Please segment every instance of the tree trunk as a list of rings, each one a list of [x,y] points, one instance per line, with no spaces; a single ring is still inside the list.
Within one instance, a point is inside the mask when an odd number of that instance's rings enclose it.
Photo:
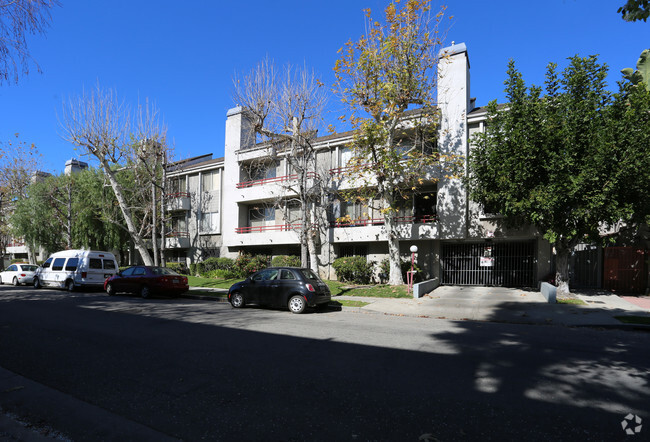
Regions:
[[[114,173],[105,159],[100,159],[101,163],[105,173],[108,178],[117,200],[125,221],[129,233],[136,249],[142,258],[144,265],[152,266],[153,262],[146,246],[142,238],[136,229],[131,217],[131,212],[125,200],[121,186],[117,180]]]
[[[152,190],[152,230],[151,234],[152,240],[152,247],[154,263],[155,266],[159,266],[158,244],[157,241],[157,212],[156,191],[156,187],[153,181],[151,186]]]
[[[570,293],[569,280],[569,259],[571,248],[566,246],[565,244],[560,241],[556,241],[555,245],[556,253],[556,276],[557,296],[565,296]]]
[[[396,231],[396,226],[392,211],[385,211],[384,218],[387,236],[388,238],[389,260],[390,267],[388,283],[390,285],[400,285],[404,284],[401,268],[401,263],[399,237]],[[382,205],[385,208],[391,207],[390,202],[385,201]]]

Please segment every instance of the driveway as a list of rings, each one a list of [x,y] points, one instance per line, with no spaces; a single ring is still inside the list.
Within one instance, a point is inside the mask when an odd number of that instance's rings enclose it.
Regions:
[[[587,325],[618,326],[622,324],[613,316],[630,314],[637,315],[647,315],[650,311],[611,294],[589,296],[576,295],[587,304],[583,305],[549,304],[541,293],[536,291],[514,288],[462,286],[440,286],[420,299],[348,298],[370,302],[359,310],[389,314],[448,319],[536,324]],[[333,300],[346,298],[337,297]]]

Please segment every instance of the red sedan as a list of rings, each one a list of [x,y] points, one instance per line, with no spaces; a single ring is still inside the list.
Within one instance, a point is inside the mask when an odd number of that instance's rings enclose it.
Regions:
[[[189,289],[188,280],[186,276],[181,275],[170,269],[162,267],[146,266],[134,266],[126,269],[107,279],[104,284],[104,289],[108,295],[114,295],[120,292],[133,293],[138,294],[144,298],[148,298],[153,294],[162,294],[172,296],[177,296]]]

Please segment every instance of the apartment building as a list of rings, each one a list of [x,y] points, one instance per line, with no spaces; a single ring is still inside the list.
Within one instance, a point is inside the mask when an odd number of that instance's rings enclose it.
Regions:
[[[174,163],[168,171],[170,189],[167,207],[171,227],[165,241],[168,257],[172,261],[195,262],[211,256],[235,257],[240,253],[279,255],[301,253],[297,226],[300,222],[299,209],[290,202],[295,195],[290,184],[298,178],[283,149],[270,145],[251,142],[251,128],[244,112],[237,107],[227,112],[224,158],[213,159],[208,155]],[[396,214],[400,239],[400,249],[405,259],[410,258],[410,247],[418,246],[417,262],[427,279],[437,278],[440,283],[478,285],[535,286],[538,280],[546,277],[551,271],[551,247],[533,227],[519,230],[506,230],[497,215],[485,213],[481,207],[470,201],[462,180],[434,175],[424,178],[421,190]],[[339,256],[361,255],[377,263],[388,257],[387,231],[381,215],[366,203],[345,200],[338,192],[354,185],[354,179],[346,173],[351,153],[349,146],[353,133],[341,133],[317,138],[314,144],[316,168],[312,179],[327,180],[326,210],[328,221],[318,241],[320,272],[325,278],[336,278],[331,264]],[[461,43],[442,49],[439,68],[438,99],[441,120],[436,144],[440,152],[466,157],[471,154],[470,138],[475,132],[483,130],[487,111],[475,107],[470,94],[470,65],[466,46]]]

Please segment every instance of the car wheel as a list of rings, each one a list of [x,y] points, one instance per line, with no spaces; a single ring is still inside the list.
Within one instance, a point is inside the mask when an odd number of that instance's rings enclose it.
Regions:
[[[149,287],[145,285],[146,286],[142,286],[140,293],[141,297],[145,299],[149,298],[151,295],[151,293]]]
[[[106,293],[110,296],[114,296],[116,293],[112,284],[110,283],[108,283],[106,287]]]
[[[290,298],[288,303],[288,307],[291,312],[295,314],[298,314],[303,313],[306,307],[306,302],[304,298],[300,295],[295,295]]]
[[[231,304],[234,308],[241,308],[245,306],[245,302],[243,297],[240,292],[236,292],[231,295],[231,296],[230,300]]]
[[[17,278],[18,277],[14,277],[12,282],[14,286],[19,286],[20,284]]]
[[[69,279],[66,283],[66,290],[69,292],[74,292],[75,288],[74,281],[70,280]]]
[[[34,278],[34,288],[36,289],[40,289],[42,286],[40,280],[38,278]]]

